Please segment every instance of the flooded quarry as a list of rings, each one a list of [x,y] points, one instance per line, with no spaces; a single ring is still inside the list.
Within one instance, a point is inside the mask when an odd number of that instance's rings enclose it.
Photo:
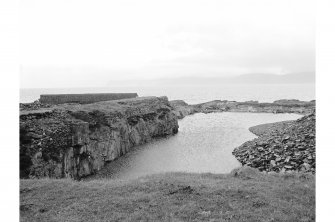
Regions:
[[[250,127],[261,124],[290,120],[295,120],[301,117],[301,115],[295,114],[250,113],[245,113],[223,112],[224,113],[212,113],[208,114],[198,113],[194,115],[188,116],[179,121],[179,131],[176,135],[158,140],[138,147],[125,155],[109,163],[95,175],[90,176],[85,179],[109,178],[118,179],[134,179],[143,176],[157,173],[170,172],[219,173],[227,173],[241,165],[232,154],[233,149],[237,147],[243,143],[257,137],[247,129]]]

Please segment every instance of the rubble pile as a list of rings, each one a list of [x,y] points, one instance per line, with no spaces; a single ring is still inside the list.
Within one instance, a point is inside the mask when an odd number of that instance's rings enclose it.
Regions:
[[[299,171],[315,173],[315,112],[314,112],[295,121],[282,123],[274,123],[270,128],[268,123],[266,124],[254,127],[253,131],[257,131],[258,138],[243,144],[239,148],[234,149],[233,154],[242,164],[259,169],[260,171],[273,172]],[[256,130],[255,128],[260,128],[260,130]]]
[[[41,103],[39,100],[37,100],[31,103],[20,103],[19,106],[20,104],[20,108],[21,112],[23,110],[37,110],[43,108],[49,108],[53,106],[50,104]]]

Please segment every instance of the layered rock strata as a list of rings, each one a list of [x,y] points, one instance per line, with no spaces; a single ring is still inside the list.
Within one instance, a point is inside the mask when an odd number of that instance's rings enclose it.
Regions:
[[[102,168],[106,162],[112,161],[128,152],[134,147],[148,142],[156,138],[172,135],[178,133],[178,123],[176,115],[172,111],[172,107],[166,97],[139,97],[139,98],[100,102],[85,105],[75,104],[66,104],[34,110],[21,110],[20,115],[20,178],[36,178],[47,177],[60,178],[67,177],[78,179],[94,173]]]
[[[216,100],[200,104],[190,105],[185,102],[181,100],[174,100],[170,102],[174,109],[175,114],[181,119],[188,115],[196,113],[201,113],[224,112],[239,112],[270,113],[294,113],[305,114],[312,113],[315,109],[315,100],[311,101],[287,100],[278,100],[271,103],[260,103],[257,101],[253,101],[241,102],[222,100]]]
[[[233,154],[242,164],[259,169],[261,171],[274,172],[297,171],[310,172],[315,173],[315,113],[311,113],[295,121],[288,121],[277,123],[260,125],[250,128],[250,131],[259,136],[259,137],[251,141],[246,142],[238,148],[234,149]]]

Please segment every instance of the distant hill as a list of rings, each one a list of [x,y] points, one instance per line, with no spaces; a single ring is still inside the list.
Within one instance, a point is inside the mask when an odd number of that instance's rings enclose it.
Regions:
[[[244,83],[265,84],[280,84],[301,83],[314,83],[315,81],[315,73],[313,72],[306,72],[302,73],[295,73],[283,75],[267,74],[247,74],[234,77],[229,80],[233,83]]]
[[[167,78],[144,80],[133,80],[111,81],[109,82],[108,86],[148,86],[171,85],[199,85],[213,85],[236,84],[292,84],[315,83],[315,72],[302,72],[300,73],[293,73],[289,74],[281,75],[262,73],[257,73],[226,77],[208,77],[188,76],[176,78]]]

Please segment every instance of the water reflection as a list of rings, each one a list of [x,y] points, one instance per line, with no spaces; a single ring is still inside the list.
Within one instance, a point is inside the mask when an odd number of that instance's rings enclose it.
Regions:
[[[288,120],[295,120],[301,116],[295,114],[239,113],[221,113],[203,114],[199,113],[185,118],[179,121],[179,133],[172,137],[160,140],[138,147],[131,152],[107,165],[104,169],[94,176],[95,178],[106,177],[122,179],[131,179],[146,175],[155,173],[180,171],[201,173],[205,172],[218,173],[227,173],[240,165],[232,154],[232,150],[243,143],[257,137],[248,130],[249,127],[260,124]]]

